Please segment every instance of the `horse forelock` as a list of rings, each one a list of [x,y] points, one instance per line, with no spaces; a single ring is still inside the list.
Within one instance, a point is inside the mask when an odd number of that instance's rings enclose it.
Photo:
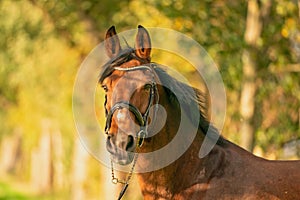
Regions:
[[[114,67],[122,65],[122,64],[127,62],[133,59],[134,49],[129,47],[120,52],[117,56],[111,59],[101,67],[99,81],[100,83],[114,71]]]
[[[143,59],[138,57],[135,53],[135,49],[128,46],[127,48],[121,50],[119,54],[115,57],[111,59],[101,67],[100,75],[99,79],[99,83],[103,82],[103,80],[107,77],[113,72],[115,67],[118,67],[127,62],[133,59],[135,59],[139,61],[140,63],[145,64],[150,62],[149,60]]]

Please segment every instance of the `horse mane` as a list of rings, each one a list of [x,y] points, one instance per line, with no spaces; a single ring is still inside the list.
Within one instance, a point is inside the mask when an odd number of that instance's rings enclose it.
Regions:
[[[204,135],[207,135],[210,139],[217,140],[217,144],[220,145],[225,144],[226,140],[220,135],[218,130],[213,126],[208,118],[208,107],[206,103],[204,94],[199,90],[179,81],[170,75],[163,69],[156,64],[155,63],[153,69],[160,79],[161,83],[164,88],[170,103],[175,106],[182,106],[189,118],[192,123],[200,128]],[[118,66],[133,59],[137,59],[146,65],[147,61],[140,58],[135,55],[135,50],[128,46],[127,48],[122,50],[119,55],[112,59],[102,66],[99,79],[99,84],[114,71],[114,67]],[[201,119],[197,119],[198,116]],[[208,133],[209,128],[209,135]]]
[[[176,79],[169,75],[166,71],[161,68],[156,66],[154,69],[160,80],[164,88],[168,98],[171,104],[175,106],[181,106],[186,113],[192,123],[200,128],[204,135],[207,135],[211,139],[217,139],[217,144],[220,145],[224,144],[226,141],[219,133],[219,132],[215,126],[213,126],[208,118],[208,111],[207,104],[205,98],[205,94],[196,88],[190,86]],[[198,116],[201,119],[197,119]],[[209,128],[209,133],[207,132]]]

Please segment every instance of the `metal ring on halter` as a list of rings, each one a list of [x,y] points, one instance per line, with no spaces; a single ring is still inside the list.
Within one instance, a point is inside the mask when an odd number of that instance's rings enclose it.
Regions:
[[[141,129],[137,134],[137,146],[140,147],[143,145],[144,141],[144,140],[146,136],[147,135],[146,130]]]
[[[112,183],[115,184],[119,183],[119,182],[118,178],[113,177],[112,179]]]
[[[121,180],[117,179],[119,178],[113,177],[112,179],[112,183],[115,184],[122,183],[120,184],[125,184],[128,182]]]

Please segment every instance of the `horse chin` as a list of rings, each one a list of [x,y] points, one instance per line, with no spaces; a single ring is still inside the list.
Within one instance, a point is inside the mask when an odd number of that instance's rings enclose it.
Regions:
[[[127,165],[131,163],[132,163],[132,162],[134,158],[134,154],[133,152],[121,151],[123,152],[118,152],[115,154],[111,154],[111,158],[112,162],[113,162],[120,165]]]

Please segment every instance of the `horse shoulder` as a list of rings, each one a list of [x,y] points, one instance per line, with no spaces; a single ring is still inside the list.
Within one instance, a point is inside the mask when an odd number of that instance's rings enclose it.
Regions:
[[[219,187],[215,187],[209,184],[199,183],[198,183],[189,188],[186,189],[175,195],[172,199],[173,200],[187,200],[185,199],[194,200],[217,200],[215,199],[222,200],[241,200],[239,199],[248,200],[258,200],[262,199],[267,200],[278,200],[282,199],[273,194],[265,193],[255,190],[247,192],[242,192],[236,189],[234,191],[228,192],[225,188],[227,187],[225,186]]]
[[[192,199],[268,199],[272,200],[283,199],[299,199],[300,195],[300,161],[289,162],[277,161],[270,161],[257,157],[235,145],[230,143],[227,148],[217,147],[208,155],[211,157],[204,162],[205,168],[201,168],[198,173],[198,176],[194,176],[199,180],[194,180],[194,184],[178,193],[174,196],[174,200]]]

